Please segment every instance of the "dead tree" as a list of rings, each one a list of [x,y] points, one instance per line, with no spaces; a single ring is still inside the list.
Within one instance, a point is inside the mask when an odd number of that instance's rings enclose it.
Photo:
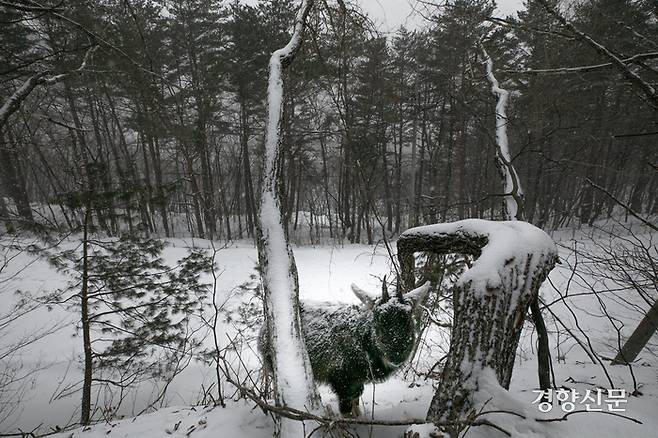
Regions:
[[[418,227],[407,230],[400,237],[397,244],[403,284],[408,289],[415,284],[414,254],[418,252],[431,252],[437,254],[465,254],[475,258],[472,267],[462,275],[452,290],[454,314],[450,347],[437,389],[427,414],[428,422],[450,424],[445,430],[451,437],[457,437],[465,422],[488,401],[493,401],[487,408],[495,405],[494,394],[509,388],[517,348],[525,317],[531,302],[537,297],[540,286],[557,261],[557,249],[551,238],[541,230],[528,223],[519,221],[494,222],[476,219],[468,219],[462,221]]]
[[[320,405],[314,382],[310,361],[301,333],[301,324],[299,304],[299,288],[296,265],[288,239],[281,202],[284,191],[281,181],[282,147],[281,129],[283,106],[283,70],[290,65],[301,46],[306,19],[313,5],[313,0],[303,0],[296,17],[292,37],[286,46],[272,53],[269,66],[268,107],[261,199],[258,226],[258,249],[264,295],[265,317],[271,350],[275,402],[278,407],[288,407],[311,412],[317,411]],[[295,437],[306,436],[303,423],[283,417],[277,417],[275,437]]]
[[[508,119],[507,114],[507,106],[509,95],[509,91],[501,87],[493,71],[493,61],[482,44],[480,44],[486,67],[486,75],[491,87],[492,94],[497,99],[496,110],[496,164],[498,168],[504,192],[502,207],[503,215],[506,220],[512,221],[517,220],[526,221],[525,208],[525,196],[520,179],[513,164],[509,148],[509,142],[507,132]],[[538,374],[540,389],[547,391],[550,387],[550,355],[548,334],[539,304],[539,294],[532,298],[530,305],[531,313],[538,337]]]

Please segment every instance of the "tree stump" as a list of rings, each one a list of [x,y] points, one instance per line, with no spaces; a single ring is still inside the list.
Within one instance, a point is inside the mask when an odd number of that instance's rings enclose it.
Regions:
[[[407,230],[400,237],[397,244],[403,285],[408,289],[414,286],[414,252],[432,252],[440,254],[457,253],[472,255],[475,259],[473,266],[462,275],[452,290],[454,313],[450,347],[437,390],[427,413],[428,422],[444,424],[443,431],[453,437],[457,437],[460,430],[467,426],[476,411],[493,398],[498,389],[492,390],[492,383],[501,390],[509,388],[517,347],[528,308],[543,282],[557,261],[557,249],[551,238],[543,231],[526,222],[515,221],[497,222],[475,219],[469,219],[456,222],[418,227]]]

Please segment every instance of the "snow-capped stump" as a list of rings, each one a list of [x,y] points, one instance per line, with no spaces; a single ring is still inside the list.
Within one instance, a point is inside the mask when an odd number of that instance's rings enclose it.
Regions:
[[[440,254],[457,253],[472,255],[475,259],[472,267],[461,276],[453,289],[454,315],[450,348],[437,390],[429,407],[427,420],[436,423],[454,423],[445,430],[454,437],[466,424],[453,424],[466,421],[473,412],[482,408],[476,393],[482,389],[481,379],[492,369],[500,386],[509,389],[516,351],[526,313],[531,302],[537,295],[541,285],[557,261],[557,249],[551,238],[543,231],[529,223],[518,221],[495,222],[476,219],[469,219],[455,222],[418,227],[407,230],[400,237],[397,244],[403,282],[406,289],[414,285],[414,252],[431,252]]]

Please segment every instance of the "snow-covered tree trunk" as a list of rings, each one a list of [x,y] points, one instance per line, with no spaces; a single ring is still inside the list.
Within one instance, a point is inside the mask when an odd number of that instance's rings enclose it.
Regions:
[[[551,238],[541,230],[528,223],[519,221],[494,222],[476,219],[468,219],[463,221],[412,228],[404,232],[398,241],[398,252],[405,288],[414,283],[414,252],[433,252],[438,254],[459,253],[472,255],[475,259],[473,265],[459,280],[453,290],[454,315],[450,347],[438,387],[427,414],[428,422],[453,422],[445,430],[451,437],[456,437],[472,415],[497,393],[509,388],[519,338],[530,303],[537,296],[539,288],[557,260],[557,249]],[[497,405],[495,400],[486,408]]]
[[[491,91],[497,99],[495,118],[496,122],[496,163],[501,176],[504,193],[503,208],[503,215],[506,220],[525,220],[524,207],[524,193],[517,172],[512,164],[507,133],[507,126],[508,122],[507,113],[507,105],[509,96],[509,92],[501,87],[493,72],[493,61],[483,46],[481,47],[485,60],[487,78],[491,85]]]
[[[503,207],[503,215],[506,220],[514,220],[525,221],[525,198],[520,179],[512,162],[507,133],[508,120],[507,115],[507,108],[509,92],[501,87],[493,71],[493,61],[482,44],[480,45],[485,61],[487,78],[491,86],[492,94],[497,98],[495,119],[496,123],[496,161],[501,177],[504,194]],[[548,334],[539,304],[539,296],[535,295],[530,304],[530,308],[538,337],[538,375],[541,390],[546,390],[550,389],[550,355]]]
[[[258,251],[265,297],[265,316],[272,352],[274,393],[277,406],[287,406],[301,410],[316,411],[320,405],[313,378],[309,357],[302,337],[298,295],[299,291],[297,272],[292,250],[289,244],[281,206],[281,158],[282,154],[281,119],[283,108],[283,71],[292,61],[301,46],[306,19],[314,0],[303,0],[297,14],[292,37],[286,46],[274,52],[270,58],[268,92],[268,115],[266,131],[263,178],[259,216]],[[303,422],[278,417],[275,436],[297,438],[305,436]]]

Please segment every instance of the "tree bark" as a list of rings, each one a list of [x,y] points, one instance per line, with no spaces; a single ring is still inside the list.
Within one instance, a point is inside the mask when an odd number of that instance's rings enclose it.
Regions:
[[[525,195],[518,175],[512,161],[507,132],[508,119],[507,114],[507,104],[509,96],[509,92],[501,87],[493,71],[493,62],[482,44],[481,49],[485,59],[487,78],[490,83],[492,94],[497,98],[496,111],[496,161],[505,195],[503,200],[502,209],[504,218],[509,221],[526,221],[525,206]],[[533,319],[538,336],[538,375],[541,390],[547,391],[550,387],[550,355],[548,334],[539,305],[539,297],[538,292],[532,297],[530,305]]]
[[[83,228],[83,235],[82,276],[80,298],[81,296],[81,320],[83,339],[84,363],[84,372],[81,407],[81,425],[89,425],[91,417],[91,393],[92,377],[93,355],[91,343],[90,323],[89,314],[89,291],[88,286],[89,274],[88,270],[89,252],[89,244],[88,233],[91,211],[90,203],[88,202],[86,207]]]
[[[658,330],[658,301],[657,299],[642,320],[625,343],[621,350],[613,360],[611,365],[623,365],[633,362],[652,337]]]
[[[528,308],[538,293],[540,287],[557,260],[557,249],[549,236],[539,229],[525,222],[495,222],[472,219],[457,222],[413,228],[404,232],[398,241],[398,252],[404,289],[415,286],[414,252],[432,252],[437,254],[460,253],[475,257],[473,265],[459,280],[452,291],[454,311],[450,348],[437,389],[427,414],[427,421],[454,423],[444,429],[452,437],[457,437],[465,426],[464,422],[487,402],[494,392],[509,388],[518,343]]]

